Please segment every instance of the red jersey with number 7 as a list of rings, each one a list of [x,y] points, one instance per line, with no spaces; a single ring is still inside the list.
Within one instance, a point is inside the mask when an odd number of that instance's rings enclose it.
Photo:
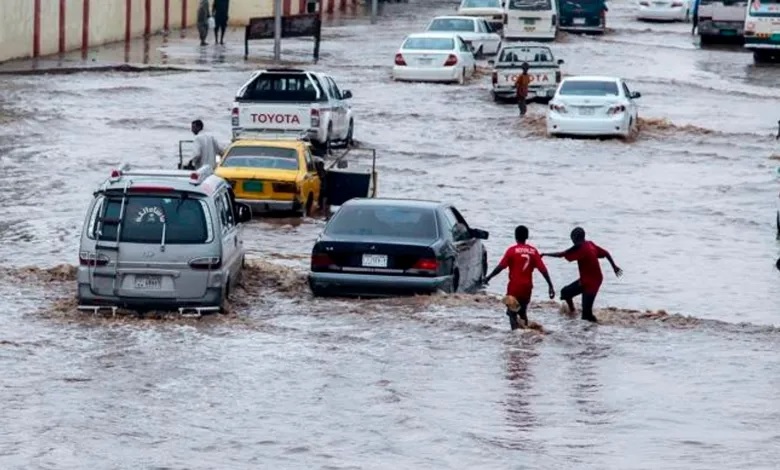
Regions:
[[[537,249],[530,245],[521,243],[508,248],[499,264],[500,267],[509,269],[509,282],[507,286],[507,295],[511,295],[517,298],[521,302],[529,303],[533,284],[533,271],[537,270],[542,273],[546,273],[547,269]]]

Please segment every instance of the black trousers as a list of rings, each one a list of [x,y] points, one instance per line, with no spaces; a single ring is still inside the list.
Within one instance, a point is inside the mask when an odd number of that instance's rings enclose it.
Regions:
[[[528,322],[527,311],[528,304],[521,303],[519,311],[515,312],[507,308],[506,314],[509,317],[511,330],[515,330],[519,328],[520,324],[519,320],[523,320],[524,326],[528,326]]]
[[[518,107],[521,115],[525,115],[527,110],[527,102],[526,97],[522,96],[517,96]]]
[[[579,279],[561,289],[561,299],[568,302],[578,295],[582,295],[582,312],[581,319],[596,322],[597,320],[593,313],[593,307],[597,293],[584,293],[580,280]]]

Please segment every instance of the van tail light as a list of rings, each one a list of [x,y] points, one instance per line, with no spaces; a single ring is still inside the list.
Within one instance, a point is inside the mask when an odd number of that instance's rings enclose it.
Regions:
[[[402,54],[400,53],[396,53],[394,61],[395,65],[400,66],[407,66],[407,64]]]
[[[498,80],[497,72],[493,71],[495,72],[492,72],[492,84],[495,86],[497,84]]]
[[[560,83],[562,79],[562,75],[561,71],[556,71],[555,74],[556,83]]]
[[[239,108],[235,106],[232,110],[231,115],[231,121],[232,127],[239,127]]]
[[[85,251],[81,251],[79,257],[80,265],[85,266],[104,266],[108,264],[110,260],[107,256]]]
[[[272,183],[272,187],[274,192],[282,193],[286,193],[297,194],[298,192],[298,187],[296,183],[288,182],[281,182],[279,183]]]
[[[567,112],[566,107],[562,105],[554,104],[549,104],[549,109],[557,112],[562,114]]]
[[[327,254],[319,253],[314,253],[311,257],[311,270],[320,269],[328,269],[331,265],[335,264],[331,258]]]
[[[320,126],[320,110],[318,109],[311,109],[310,116],[310,126],[313,128],[319,128]]]
[[[438,269],[438,260],[430,258],[422,258],[415,263],[411,269],[422,273],[429,274],[433,274],[437,273]]]
[[[444,64],[444,66],[453,66],[457,64],[458,60],[456,55],[452,54],[450,54]]]
[[[613,115],[619,114],[624,112],[627,110],[626,109],[624,105],[615,105],[617,106],[613,106],[608,110],[608,114]]]
[[[213,270],[221,268],[221,257],[203,257],[201,258],[195,258],[190,260],[188,264],[192,269],[199,270]]]

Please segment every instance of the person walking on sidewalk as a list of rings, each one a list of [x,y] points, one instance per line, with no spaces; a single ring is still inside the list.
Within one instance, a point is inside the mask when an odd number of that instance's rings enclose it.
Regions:
[[[218,43],[224,46],[224,38],[228,22],[229,0],[214,0],[213,7],[213,15],[215,22],[215,27],[214,31],[215,37],[215,44]]]
[[[209,9],[208,0],[200,0],[199,6],[197,12],[197,27],[201,43],[200,45],[203,46],[207,45],[206,39],[208,35],[209,29]]]

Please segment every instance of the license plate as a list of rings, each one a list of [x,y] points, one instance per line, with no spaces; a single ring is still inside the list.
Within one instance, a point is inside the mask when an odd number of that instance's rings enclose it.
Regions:
[[[725,36],[735,36],[736,34],[736,30],[721,30],[721,34]]]
[[[573,24],[578,25],[584,25],[585,23],[585,19],[583,18],[577,18],[573,19]]]
[[[263,192],[263,183],[258,181],[249,181],[243,183],[242,186],[243,191],[248,192]]]
[[[135,276],[135,289],[142,290],[161,290],[161,276]]]
[[[580,108],[579,113],[581,115],[593,115],[594,113],[594,109],[590,108]]]
[[[382,255],[364,254],[362,258],[362,263],[363,267],[386,268],[388,264],[388,258],[386,255]]]
[[[529,32],[533,32],[537,28],[533,27],[526,26],[525,28],[524,26],[524,31]]]
[[[527,24],[531,25],[535,24],[536,19],[523,19],[524,23]]]
[[[418,59],[418,63],[422,65],[429,65],[432,63],[432,59],[428,58],[424,58],[426,59]]]

